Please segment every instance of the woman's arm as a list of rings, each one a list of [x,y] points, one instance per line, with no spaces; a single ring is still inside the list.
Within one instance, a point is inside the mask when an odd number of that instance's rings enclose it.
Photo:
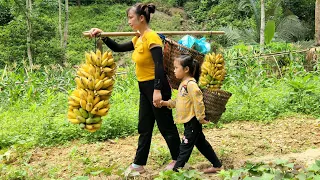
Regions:
[[[156,46],[150,49],[155,66],[155,76],[154,85],[154,89],[159,90],[161,90],[162,86],[162,84],[165,80],[165,75],[164,71],[163,60],[162,47],[158,46]]]
[[[119,44],[114,41],[110,38],[109,37],[106,37],[102,38],[103,41],[112,51],[117,52],[123,52],[130,51],[134,50],[134,46],[132,42],[132,41],[121,44]]]
[[[112,51],[117,52],[121,52],[130,51],[134,50],[134,46],[132,42],[132,41],[123,44],[119,44],[114,41],[108,37],[103,37],[102,39],[103,41]],[[102,29],[96,28],[91,28],[90,32],[90,36],[91,38],[95,37],[104,31],[100,30]]]

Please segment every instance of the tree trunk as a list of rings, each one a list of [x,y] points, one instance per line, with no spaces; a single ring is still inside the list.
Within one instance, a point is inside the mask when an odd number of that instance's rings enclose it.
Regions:
[[[62,19],[61,21],[62,17],[61,19],[62,12],[61,7],[61,0],[58,0],[59,8],[59,22],[58,27],[60,38],[60,45],[62,49],[63,45],[63,39],[62,24]]]
[[[77,0],[77,4],[79,8],[81,5],[81,1],[79,0]]]
[[[31,43],[31,39],[32,29],[30,16],[32,8],[32,4],[31,0],[26,0],[26,15],[27,31],[27,53],[30,67],[32,70],[33,62],[32,58]]]
[[[264,51],[264,47],[265,41],[264,37],[265,29],[265,5],[264,0],[261,0],[261,19],[260,34],[260,53],[263,53]]]
[[[320,0],[316,0],[315,15],[315,36],[316,46],[320,46]]]
[[[65,0],[65,20],[64,35],[64,49],[66,52],[67,48],[68,32],[68,13],[69,15],[68,10],[68,0]],[[65,54],[64,61],[66,64],[66,56]]]

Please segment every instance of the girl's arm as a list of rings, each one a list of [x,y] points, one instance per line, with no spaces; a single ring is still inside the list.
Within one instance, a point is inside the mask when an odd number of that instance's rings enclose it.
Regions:
[[[171,109],[175,108],[176,106],[176,101],[171,99],[167,100],[169,101],[160,101],[161,106],[165,106]]]
[[[106,37],[102,38],[103,41],[112,51],[117,52],[123,52],[130,51],[134,50],[134,46],[132,42],[132,41],[121,44],[119,44],[114,41],[110,38],[109,37]]]

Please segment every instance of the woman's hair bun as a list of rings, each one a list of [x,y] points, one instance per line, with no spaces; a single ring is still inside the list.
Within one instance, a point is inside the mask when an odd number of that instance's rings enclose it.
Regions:
[[[149,12],[150,13],[155,13],[156,8],[154,4],[151,3],[147,5]]]

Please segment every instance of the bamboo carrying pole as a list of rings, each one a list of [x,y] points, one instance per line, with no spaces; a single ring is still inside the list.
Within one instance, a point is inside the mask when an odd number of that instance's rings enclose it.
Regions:
[[[187,35],[185,34],[192,35],[221,35],[225,34],[224,31],[161,31],[157,32],[157,33],[165,35]],[[134,36],[138,33],[134,32],[102,32],[100,35],[100,37],[113,36]],[[88,31],[86,31],[82,34],[86,37],[90,37],[90,32]]]

